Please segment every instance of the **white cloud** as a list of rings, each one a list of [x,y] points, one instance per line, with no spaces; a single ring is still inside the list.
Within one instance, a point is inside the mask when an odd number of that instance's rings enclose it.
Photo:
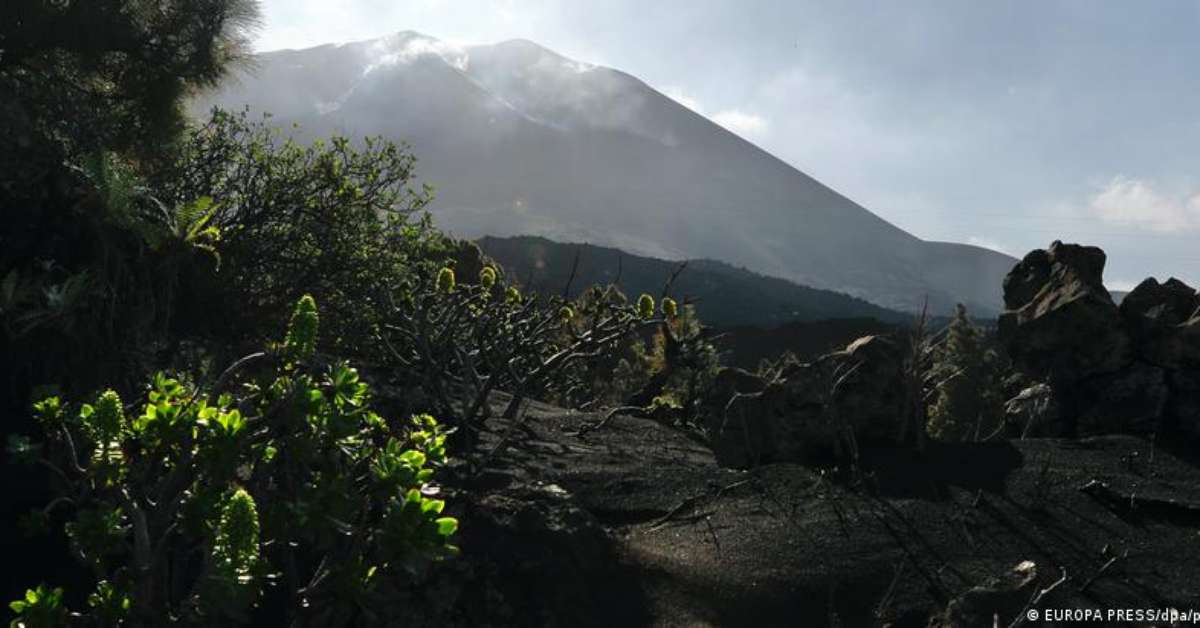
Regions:
[[[733,132],[744,137],[750,138],[759,136],[767,130],[768,126],[767,120],[762,116],[736,108],[722,110],[711,114],[695,99],[676,86],[668,86],[661,91],[671,99]]]
[[[1118,279],[1119,280],[1106,281],[1105,286],[1109,291],[1131,292],[1141,281],[1124,280]]]
[[[1200,230],[1200,192],[1186,195],[1171,195],[1162,192],[1146,181],[1117,176],[1090,200],[1089,207],[1092,213],[1106,223],[1163,233]]]
[[[1014,257],[1021,257],[1015,254],[1012,250],[994,241],[974,236],[967,237],[967,243],[979,247],[988,249]]]
[[[751,137],[758,136],[765,132],[768,125],[766,120],[761,116],[738,109],[730,109],[715,113],[710,118],[718,124],[735,133],[744,137]]]
[[[407,64],[422,56],[438,56],[461,71],[466,71],[469,59],[464,48],[459,45],[423,36],[412,36],[405,34],[379,39],[371,45],[370,53],[373,58],[364,71],[364,76],[379,68],[400,63]]]
[[[680,104],[694,111],[703,115],[703,111],[698,101],[692,97],[683,92],[683,90],[677,87],[671,86],[663,89],[663,94]]]

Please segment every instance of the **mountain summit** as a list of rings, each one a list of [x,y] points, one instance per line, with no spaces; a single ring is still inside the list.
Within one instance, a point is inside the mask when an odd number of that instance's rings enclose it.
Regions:
[[[409,142],[419,160],[421,179],[439,190],[432,210],[439,225],[461,237],[535,235],[563,241],[583,241],[662,258],[713,258],[809,286],[840,291],[892,308],[918,310],[927,297],[934,311],[945,311],[962,301],[980,315],[1000,310],[1001,279],[1017,260],[974,246],[921,240],[878,217],[819,182],[625,73],[572,60],[524,39],[489,45],[461,46],[407,31],[375,40],[261,54],[255,69],[192,103],[197,115],[214,105],[271,112],[278,121],[298,123],[307,138],[338,132],[353,137],[380,135]]]

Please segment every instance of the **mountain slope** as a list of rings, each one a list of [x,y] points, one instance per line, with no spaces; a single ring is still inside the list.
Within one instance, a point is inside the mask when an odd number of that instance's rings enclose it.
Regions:
[[[299,122],[309,137],[341,132],[354,137],[379,134],[411,142],[424,180],[439,189],[433,211],[439,225],[462,237],[538,235],[561,241],[586,241],[659,258],[713,258],[810,286],[841,291],[892,308],[918,310],[926,297],[938,312],[961,300],[980,315],[1000,309],[1000,281],[1016,260],[979,247],[923,241],[890,224],[808,176],[622,72],[572,61],[525,40],[462,48],[408,31],[379,40],[263,54],[255,72],[194,103],[196,112],[213,105],[269,111],[283,122]]]
[[[871,318],[893,323],[908,322],[912,317],[843,294],[801,286],[781,279],[763,276],[716,260],[691,260],[672,285],[672,294],[678,298],[694,299],[701,319],[708,325],[719,328],[738,326],[772,327],[791,322],[857,318]],[[678,266],[676,262],[633,255],[614,249],[585,244],[564,244],[537,237],[522,236],[509,238],[486,237],[477,241],[485,253],[496,260],[518,282],[530,288],[559,294],[567,284],[577,254],[579,261],[571,286],[570,297],[591,285],[617,283],[631,299],[642,293],[657,295]]]

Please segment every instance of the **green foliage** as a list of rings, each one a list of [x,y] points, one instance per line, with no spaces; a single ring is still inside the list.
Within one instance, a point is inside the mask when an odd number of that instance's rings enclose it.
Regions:
[[[77,623],[88,625],[227,625],[253,621],[262,604],[283,606],[269,623],[345,626],[417,612],[396,603],[431,562],[453,554],[458,521],[446,515],[433,476],[446,461],[448,431],[427,410],[454,424],[482,419],[490,390],[514,392],[514,408],[527,396],[596,398],[595,365],[616,352],[638,354],[624,365],[645,362],[638,333],[658,323],[652,298],[647,311],[605,299],[586,306],[521,294],[489,260],[473,259],[422,215],[431,191],[411,186],[416,161],[403,146],[373,138],[354,143],[340,137],[306,146],[283,140],[265,124],[216,110],[205,124],[185,130],[178,112],[187,89],[214,83],[234,57],[253,3],[236,0],[97,2],[20,3],[0,39],[0,206],[29,209],[0,215],[0,382],[4,391],[19,391],[1,407],[30,407],[23,396],[43,382],[59,383],[64,389],[33,404],[39,438],[14,433],[7,441],[14,459],[51,469],[56,494],[28,520],[34,528],[62,524],[72,553],[90,576],[87,586],[70,586]],[[362,359],[388,369],[411,391],[412,422],[388,422],[373,409],[370,387],[348,363],[330,357]],[[22,625],[56,625],[67,617],[62,590],[39,587],[12,607]],[[264,344],[223,372],[216,367]],[[92,34],[65,42],[66,31]]]
[[[511,286],[507,288],[505,294],[506,300],[508,303],[513,305],[520,304],[522,300],[522,296],[518,288]]]
[[[286,337],[284,342],[285,352],[289,359],[299,361],[308,360],[314,353],[318,336],[319,318],[315,301],[311,295],[305,295],[297,302],[290,320]]]
[[[9,606],[16,616],[10,625],[14,628],[56,628],[66,625],[68,612],[63,602],[63,589],[59,588],[51,589],[42,584],[35,589],[27,590],[23,599],[11,602]]]
[[[480,271],[479,280],[480,286],[485,289],[491,289],[495,284],[497,277],[495,269],[493,267],[487,266]]]
[[[669,318],[674,318],[678,313],[678,307],[676,301],[669,297],[665,297],[662,301],[662,313]]]
[[[216,507],[219,514],[212,537],[208,560],[208,572],[204,578],[200,594],[200,606],[211,609],[220,609],[222,613],[237,616],[242,615],[255,601],[259,592],[256,582],[260,563],[260,527],[258,511],[253,497],[242,488],[236,488]]]
[[[422,211],[431,199],[430,189],[411,186],[416,160],[403,146],[374,137],[354,143],[341,136],[304,145],[285,139],[265,121],[252,122],[244,112],[236,114],[215,110],[208,122],[186,132],[174,163],[153,176],[152,187],[167,206],[185,204],[196,198],[213,198],[205,226],[219,232],[220,270],[197,283],[190,328],[199,335],[222,341],[262,341],[284,322],[278,318],[300,295],[310,294],[323,305],[323,350],[350,356],[373,356],[373,329],[385,324],[394,304],[409,300],[419,276],[447,265],[453,242],[435,229]]]
[[[429,199],[429,190],[408,188],[415,159],[396,144],[371,139],[356,147],[342,137],[305,147],[279,140],[273,130],[239,116],[217,112],[209,122],[186,133],[169,163],[141,161],[117,151],[102,149],[76,155],[50,145],[37,161],[53,171],[21,172],[18,186],[0,183],[7,205],[31,207],[29,211],[0,214],[0,351],[18,357],[0,367],[0,378],[14,391],[47,382],[68,382],[70,392],[86,392],[104,384],[130,389],[154,371],[192,357],[178,349],[182,343],[216,348],[218,354],[197,357],[218,363],[234,358],[241,348],[262,344],[284,321],[281,317],[301,294],[312,293],[328,312],[325,344],[350,356],[371,355],[372,331],[410,291],[418,269],[445,264],[451,241],[432,228],[429,218],[413,218]],[[53,198],[43,197],[46,188],[66,191]]]
[[[654,397],[651,402],[644,410],[646,414],[653,418],[663,421],[671,422],[676,420],[684,408],[674,396],[669,394],[665,394]]]
[[[15,204],[28,209],[0,214],[0,352],[13,357],[0,365],[0,379],[6,390],[19,390],[49,382],[59,382],[75,393],[93,390],[104,384],[128,389],[152,371],[169,344],[179,341],[193,307],[185,303],[193,295],[204,300],[203,284],[189,280],[213,271],[221,233],[208,222],[215,211],[211,198],[194,198],[169,206],[156,199],[130,159],[108,152],[81,157],[78,164],[58,165],[52,176],[64,192],[60,198]]]
[[[931,373],[937,397],[929,411],[928,429],[931,436],[943,440],[981,440],[998,433],[1003,423],[1003,401],[1001,375],[996,352],[988,347],[983,332],[968,319],[965,307],[958,305],[943,342],[936,353],[934,366]]]
[[[96,588],[88,597],[88,605],[91,609],[90,614],[95,617],[98,623],[105,626],[118,626],[128,618],[131,604],[129,596],[119,591],[107,581],[102,580],[97,583]]]
[[[455,275],[453,269],[447,267],[440,270],[437,276],[437,287],[439,291],[448,293],[453,292],[456,285]]]
[[[0,109],[10,109],[7,119],[23,121],[24,132],[69,142],[82,153],[104,148],[152,154],[166,147],[182,127],[181,99],[192,89],[214,85],[233,64],[249,57],[248,39],[258,15],[258,2],[243,0],[156,1],[152,0],[92,0],[84,2],[17,2],[3,11],[3,55],[0,60]]]
[[[434,272],[418,285],[411,300],[400,306],[380,331],[379,343],[389,349],[384,361],[400,380],[411,383],[419,393],[420,404],[474,428],[490,414],[489,394],[500,389],[515,395],[505,414],[513,413],[526,396],[576,404],[596,401],[598,395],[608,395],[608,390],[596,384],[625,344],[636,341],[638,331],[655,325],[658,319],[647,321],[621,297],[568,304],[557,298],[544,299],[537,295],[501,300],[490,298],[494,289],[478,285],[460,285],[452,292],[445,292]],[[500,286],[511,296],[515,288]]]
[[[582,407],[597,404],[612,406],[623,405],[626,399],[643,385],[651,373],[645,339],[649,327],[645,327],[643,333],[631,333],[615,339],[589,359],[579,363],[571,374],[571,385],[559,387],[552,399],[565,406]],[[571,308],[577,314],[570,328],[572,332],[587,330],[611,317],[613,313],[624,310],[635,316],[625,295],[615,286],[593,286],[581,294]],[[640,319],[641,313],[635,315]]]
[[[268,581],[277,583],[287,593],[289,616],[307,625],[344,626],[386,609],[399,590],[413,583],[428,563],[453,554],[457,521],[442,514],[445,506],[432,482],[436,469],[446,463],[446,430],[429,415],[418,415],[405,425],[390,424],[372,409],[370,388],[348,364],[300,365],[258,353],[267,366],[244,377],[237,393],[221,392],[225,377],[209,392],[162,374],[154,377],[139,415],[129,420],[117,394],[107,390],[92,403],[73,407],[52,396],[33,408],[46,435],[45,461],[65,483],[55,505],[71,507],[67,530],[74,552],[97,578],[84,618],[108,624],[124,619],[145,625],[246,623],[251,620]],[[61,595],[41,588],[12,608],[24,622],[43,621],[61,607]],[[308,296],[297,303],[287,346],[312,346],[316,306]],[[242,369],[256,362],[248,358],[237,363]]]
[[[102,382],[126,388],[141,380],[172,342],[179,311],[179,284],[210,264],[221,232],[210,223],[211,201],[199,194],[166,201],[148,179],[167,160],[183,126],[182,101],[194,89],[213,85],[237,62],[248,57],[247,39],[259,11],[255,0],[103,0],[56,2],[22,0],[5,3],[0,12],[0,203],[7,210],[0,213],[0,353],[8,357],[0,367],[0,390],[16,399],[0,398],[3,411],[27,406],[26,392],[34,386],[54,381],[75,392],[95,390]]]
[[[632,397],[633,405],[643,405],[652,404],[655,397],[663,396],[679,407],[677,423],[695,425],[701,411],[701,400],[716,374],[720,364],[718,352],[712,343],[708,329],[699,320],[693,305],[686,303],[677,316],[666,319],[659,327],[652,340],[648,361],[651,375],[642,388]]]
[[[637,306],[639,315],[644,319],[649,319],[653,317],[656,309],[654,298],[648,294],[643,294],[639,297]]]

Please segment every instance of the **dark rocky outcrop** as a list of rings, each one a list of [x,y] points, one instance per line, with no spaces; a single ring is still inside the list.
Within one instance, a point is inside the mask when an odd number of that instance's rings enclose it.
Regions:
[[[1117,371],[1132,360],[1131,343],[1120,322],[1120,312],[1101,282],[1106,255],[1098,248],[1056,242],[1047,250],[1034,250],[1018,263],[1004,281],[1005,310],[999,318],[999,333],[1015,363],[1034,376],[1054,382],[1073,383],[1093,375]]]
[[[999,319],[1000,338],[1017,368],[1048,385],[1058,415],[1043,417],[1037,433],[1060,436],[1127,432],[1144,434],[1176,430],[1200,435],[1200,404],[1192,400],[1200,386],[1200,295],[1175,278],[1162,283],[1150,278],[1140,284],[1117,306],[1101,282],[1106,255],[1098,248],[1055,242],[1047,250],[1034,250],[1016,265],[1004,281],[1006,310]],[[1009,419],[1017,419],[1029,406],[1018,398],[1009,403]],[[1036,393],[1044,398],[1045,388]]]
[[[1200,296],[1193,289],[1177,279],[1172,278],[1161,284],[1152,278],[1148,278],[1136,287],[1122,303],[1120,310],[1124,323],[1137,342],[1138,357],[1148,363],[1167,369],[1200,368]]]
[[[789,365],[772,380],[737,369],[727,368],[720,371],[707,401],[710,439],[719,461],[729,466],[743,467],[770,462],[809,462],[840,457],[860,442],[895,442],[903,435],[903,421],[908,405],[903,377],[904,351],[901,342],[892,336],[878,335],[859,338],[842,350],[823,356],[812,362]]]

